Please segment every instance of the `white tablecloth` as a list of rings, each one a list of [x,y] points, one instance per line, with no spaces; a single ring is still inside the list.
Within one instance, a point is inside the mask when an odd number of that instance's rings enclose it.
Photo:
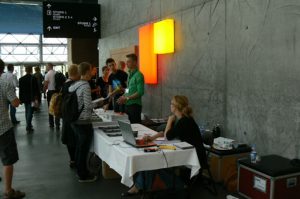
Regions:
[[[127,186],[132,186],[133,182],[133,175],[137,172],[142,171],[159,169],[172,167],[179,166],[185,166],[191,169],[191,177],[195,175],[199,172],[200,166],[195,148],[182,150],[177,148],[176,150],[166,150],[150,153],[146,153],[141,149],[136,148],[129,145],[124,142],[122,137],[109,137],[101,130],[96,127],[104,124],[102,123],[94,123],[94,140],[92,148],[97,155],[104,161],[122,177],[121,182]],[[139,138],[145,134],[152,134],[156,133],[156,132],[142,125],[138,124],[132,124],[133,130],[138,131]]]
[[[117,121],[119,120],[124,121],[128,121],[129,123],[128,116],[128,115],[124,113],[125,114],[122,114],[116,113],[112,110],[103,111],[105,110],[101,108],[97,109],[94,109],[94,113],[105,122]]]

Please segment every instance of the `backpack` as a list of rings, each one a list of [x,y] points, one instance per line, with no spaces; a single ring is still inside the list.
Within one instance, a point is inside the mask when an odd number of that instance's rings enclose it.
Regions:
[[[60,91],[63,86],[64,82],[66,81],[66,77],[60,72],[56,72],[54,77],[55,79],[55,89],[56,91]]]
[[[62,93],[60,92],[58,93],[54,93],[51,98],[49,105],[49,114],[54,116],[57,117],[61,117],[62,115],[61,109],[62,105]]]
[[[72,92],[68,92],[64,94],[64,98],[62,102],[61,108],[62,114],[62,119],[67,122],[70,123],[77,121],[83,109],[83,106],[80,111],[79,109],[78,111],[78,100],[76,92],[78,88],[79,88],[83,85],[86,85],[84,84],[83,84],[79,86]]]

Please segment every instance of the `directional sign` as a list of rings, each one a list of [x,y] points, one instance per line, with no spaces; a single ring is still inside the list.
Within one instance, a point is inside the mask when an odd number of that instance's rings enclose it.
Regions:
[[[96,4],[85,4],[71,3],[43,2],[43,29],[44,37],[51,37],[74,38],[100,38],[100,5]]]

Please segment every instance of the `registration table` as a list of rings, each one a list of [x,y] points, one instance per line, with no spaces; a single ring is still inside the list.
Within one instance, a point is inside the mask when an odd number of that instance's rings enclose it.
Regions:
[[[136,148],[130,145],[126,144],[123,140],[122,136],[114,137],[110,137],[106,135],[103,131],[98,128],[99,126],[116,124],[116,122],[105,123],[101,122],[96,122],[93,124],[94,128],[94,138],[93,143],[92,150],[115,171],[121,176],[121,183],[127,186],[133,186],[133,178],[134,174],[140,171],[154,170],[158,169],[174,167],[179,166],[185,166],[191,169],[191,177],[195,175],[199,172],[200,166],[196,152],[195,148],[188,149],[164,150],[156,151],[158,152],[145,153],[143,148]],[[138,131],[138,138],[141,138],[145,134],[149,135],[157,133],[156,132],[140,124],[132,124],[133,131]],[[170,144],[174,142],[156,141],[162,144]]]

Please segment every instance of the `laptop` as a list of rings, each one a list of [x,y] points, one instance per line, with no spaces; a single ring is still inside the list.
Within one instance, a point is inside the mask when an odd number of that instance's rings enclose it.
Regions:
[[[125,122],[119,121],[118,121],[121,131],[124,141],[125,142],[137,148],[152,147],[158,145],[153,142],[147,142],[142,139],[136,139],[134,136],[133,129],[132,131],[131,124]]]

